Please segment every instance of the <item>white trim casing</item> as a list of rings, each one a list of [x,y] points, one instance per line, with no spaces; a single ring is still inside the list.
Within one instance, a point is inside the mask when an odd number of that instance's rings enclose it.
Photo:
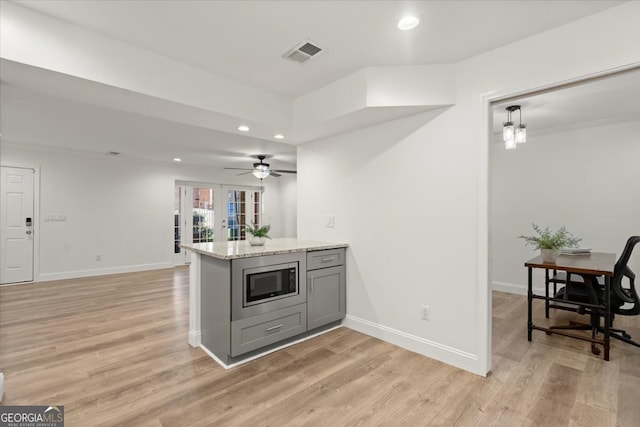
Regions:
[[[490,285],[490,260],[489,256],[490,246],[490,238],[489,221],[490,217],[489,188],[490,177],[489,160],[489,143],[479,146],[477,189],[478,194],[477,215],[477,252],[476,275],[478,281],[477,294],[476,323],[479,329],[477,346],[478,350],[478,369],[485,372],[475,372],[485,376],[491,371],[492,358],[492,299]],[[491,141],[491,109],[490,103],[486,102],[486,94],[480,97],[479,104],[481,111],[481,124],[479,136],[481,140]]]

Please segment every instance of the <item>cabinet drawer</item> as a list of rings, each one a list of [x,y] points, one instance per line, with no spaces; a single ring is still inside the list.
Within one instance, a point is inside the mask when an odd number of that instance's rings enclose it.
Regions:
[[[294,306],[259,315],[249,318],[231,322],[231,356],[234,357],[296,335],[306,332],[307,328],[307,309],[305,303]]]
[[[313,251],[307,253],[307,270],[312,270],[337,266],[344,265],[345,249],[341,248],[342,249],[329,250]]]

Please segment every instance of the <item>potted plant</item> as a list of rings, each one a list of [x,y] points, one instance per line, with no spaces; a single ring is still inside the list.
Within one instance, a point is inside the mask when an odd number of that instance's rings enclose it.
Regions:
[[[259,227],[253,222],[251,226],[247,225],[245,228],[245,230],[249,235],[247,239],[251,246],[263,246],[267,238],[271,239],[268,235],[270,229],[270,225],[266,225]]]
[[[531,245],[535,247],[535,249],[540,249],[543,262],[548,263],[555,263],[559,250],[565,247],[577,247],[578,242],[582,240],[566,230],[567,229],[563,226],[555,232],[550,231],[548,227],[542,229],[532,222],[532,226],[537,235],[533,236],[519,236],[519,238],[525,239],[526,245]]]

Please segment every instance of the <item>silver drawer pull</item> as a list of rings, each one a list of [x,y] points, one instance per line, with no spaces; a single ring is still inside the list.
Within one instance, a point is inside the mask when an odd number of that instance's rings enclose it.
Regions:
[[[322,264],[323,263],[330,262],[333,260],[333,257],[329,257],[331,258],[325,258],[321,259]]]
[[[283,327],[283,324],[278,324],[280,325],[273,326],[266,329],[267,332],[269,332],[280,328]]]

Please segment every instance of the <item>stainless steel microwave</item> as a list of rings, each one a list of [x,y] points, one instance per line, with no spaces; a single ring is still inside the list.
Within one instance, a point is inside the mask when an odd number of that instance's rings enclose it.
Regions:
[[[299,294],[298,267],[298,263],[289,263],[285,264],[273,265],[254,268],[248,268],[243,271],[243,307],[261,304],[278,299],[287,297]]]
[[[307,292],[306,281],[306,253],[300,252],[238,259],[232,260],[231,277],[232,320],[239,320],[300,304],[306,303]]]

